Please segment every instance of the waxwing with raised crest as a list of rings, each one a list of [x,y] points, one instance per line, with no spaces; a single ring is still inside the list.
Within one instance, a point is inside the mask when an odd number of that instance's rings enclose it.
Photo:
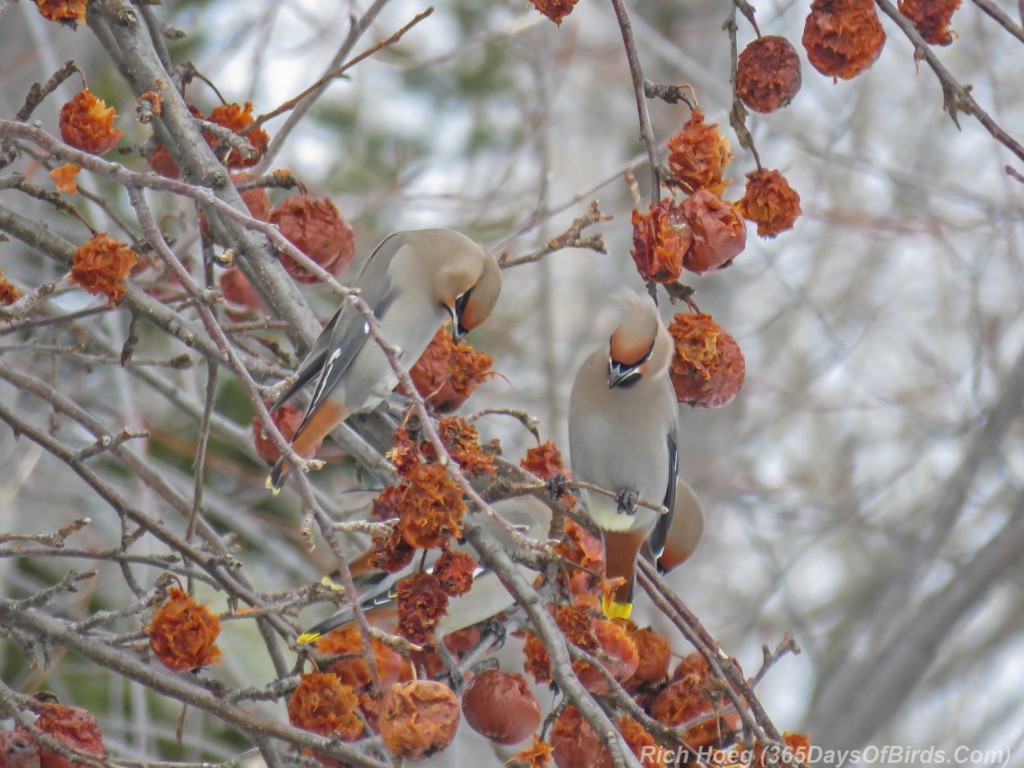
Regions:
[[[636,559],[644,548],[656,561],[663,553],[673,517],[678,469],[677,434],[677,403],[668,373],[673,344],[651,298],[626,291],[621,297],[626,310],[609,338],[583,362],[576,375],[570,398],[569,419],[570,458],[574,479],[595,485],[615,495],[609,496],[586,490],[579,491],[585,510],[603,534],[607,577],[625,580],[610,599],[604,600],[603,609],[610,618],[627,617],[631,613]],[[667,508],[667,515],[635,503],[640,500]]]

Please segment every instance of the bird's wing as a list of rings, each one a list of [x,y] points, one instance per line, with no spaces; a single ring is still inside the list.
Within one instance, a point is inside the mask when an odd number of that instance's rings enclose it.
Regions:
[[[677,429],[674,425],[667,435],[667,454],[669,470],[667,487],[662,504],[667,508],[668,512],[660,516],[648,540],[649,549],[655,560],[663,553],[674,512],[675,499],[679,460],[677,444]]]
[[[296,372],[294,381],[282,392],[271,408],[271,414],[285,403],[321,372],[334,331],[343,309],[339,309],[331,319],[317,338],[312,348],[300,365]]]
[[[300,432],[320,405],[343,377],[351,364],[370,336],[369,324],[358,309],[345,303],[317,340],[307,360],[299,369],[300,379],[305,371],[305,384],[318,372],[320,376],[303,420],[296,433]],[[361,269],[353,283],[360,288],[360,296],[369,306],[378,320],[382,320],[395,297],[395,288],[388,270],[396,254],[406,242],[400,233],[388,237],[375,249]],[[293,388],[303,386],[297,382],[285,392],[291,396]],[[318,360],[312,359],[315,353],[319,356]]]

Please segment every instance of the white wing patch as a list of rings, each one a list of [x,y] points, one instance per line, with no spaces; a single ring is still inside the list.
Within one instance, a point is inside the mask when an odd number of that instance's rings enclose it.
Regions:
[[[310,403],[307,413],[311,413],[316,406],[325,394],[325,388],[330,376],[333,365],[337,359],[341,356],[341,350],[336,348],[324,364],[318,384]]]

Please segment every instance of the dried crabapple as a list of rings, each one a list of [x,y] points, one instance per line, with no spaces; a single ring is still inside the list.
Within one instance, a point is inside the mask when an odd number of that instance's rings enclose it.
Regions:
[[[87,87],[62,106],[59,116],[59,128],[63,141],[76,149],[93,154],[103,154],[113,149],[125,134],[113,125],[117,115],[115,107],[108,107],[102,99],[98,99]]]
[[[521,742],[536,730],[540,723],[542,714],[541,707],[522,674],[505,672],[498,669],[488,669],[474,676],[463,693],[462,708],[467,722],[474,730],[497,743],[506,745]]]
[[[724,177],[725,168],[733,157],[728,141],[718,129],[718,124],[705,124],[703,111],[694,109],[689,119],[682,129],[668,140],[668,161],[670,170],[691,192],[706,188],[716,195],[721,195],[729,183]]]
[[[736,206],[743,217],[757,224],[757,234],[764,238],[772,238],[784,231],[791,229],[802,212],[800,205],[800,197],[778,170],[759,169],[747,174],[747,183],[744,195]]]
[[[899,0],[898,9],[901,14],[911,20],[917,30],[924,40],[932,45],[949,46],[958,35],[949,27],[952,17],[962,4],[962,0]]]
[[[290,402],[280,407],[271,415],[271,419],[286,441],[291,441],[304,417],[304,412]],[[261,459],[270,464],[275,463],[281,456],[280,450],[269,436],[265,433],[263,423],[259,416],[254,416],[252,429],[257,452]],[[322,439],[311,447],[303,457],[308,459],[315,455],[322,443]]]
[[[571,13],[579,0],[530,0],[534,7],[557,25],[560,25],[563,19]]]
[[[151,622],[144,630],[148,633],[151,648],[158,659],[170,669],[177,671],[193,670],[220,660],[221,652],[215,643],[220,631],[219,617],[206,606],[199,603],[190,595],[177,588],[171,588],[167,600],[156,611]]]
[[[365,647],[358,627],[351,625],[337,628],[319,638],[316,642],[317,651],[322,654],[358,654],[354,657],[339,659],[331,664],[330,671],[334,673],[342,684],[350,686],[358,692],[371,692],[375,690],[369,665],[365,657]],[[389,686],[412,678],[413,670],[410,661],[376,638],[370,638],[378,677],[382,689],[386,690]]]
[[[102,733],[96,719],[91,712],[80,707],[68,706],[52,702],[46,702],[37,708],[39,715],[35,722],[35,727],[59,741],[75,749],[101,755],[105,750]],[[73,764],[66,758],[42,747],[39,752],[40,768],[75,768]]]
[[[6,306],[15,302],[21,295],[21,291],[7,279],[1,268],[0,270],[0,306]]]
[[[219,277],[218,281],[222,295],[228,304],[237,307],[255,311],[262,311],[266,309],[262,298],[238,267],[232,267],[223,271]],[[236,310],[228,310],[233,313]]]
[[[112,238],[106,233],[98,233],[81,245],[74,255],[71,272],[72,280],[92,295],[103,293],[112,304],[121,300],[126,290],[124,282],[138,262],[138,255],[124,243]]]
[[[810,62],[819,72],[834,79],[851,79],[871,66],[879,56],[885,43],[886,36],[879,20],[873,0],[814,0],[805,23],[802,41]]]
[[[494,377],[495,373],[491,368],[494,358],[463,341],[456,345],[446,327],[442,327],[433,338],[427,348],[410,370],[409,374],[416,389],[424,399],[442,413],[454,411],[464,403],[480,384]]]
[[[363,735],[363,726],[359,716],[359,701],[352,687],[341,683],[337,675],[330,673],[309,673],[301,675],[300,683],[288,701],[287,708],[289,721],[293,726],[326,736],[336,732],[342,741],[351,742]]]
[[[294,195],[281,202],[270,214],[269,221],[279,227],[281,234],[316,264],[335,277],[352,261],[355,251],[355,238],[351,225],[345,220],[332,202],[326,198],[313,198],[308,195]],[[285,269],[296,281],[307,284],[319,283],[319,278],[302,267],[286,253],[280,253],[280,260]]]
[[[378,724],[384,745],[392,752],[402,758],[413,761],[420,761],[446,748],[454,739],[460,720],[460,710],[456,694],[444,684],[428,679],[395,684],[386,690],[382,699]]]
[[[707,314],[681,313],[675,316],[668,329],[674,340],[674,351],[670,367],[670,376],[679,402],[702,408],[719,408],[731,402],[741,388],[745,374],[745,362],[739,344]]]
[[[738,56],[736,75],[736,94],[748,108],[761,113],[770,113],[787,106],[799,91],[802,83],[800,59],[792,44],[782,36],[764,36],[751,41]]]
[[[682,271],[684,257],[693,240],[693,229],[681,208],[670,199],[665,199],[651,206],[645,215],[636,210],[632,212],[633,242],[631,254],[640,276],[646,281],[669,283],[677,281]]]
[[[38,10],[43,17],[49,20],[61,22],[67,22],[73,25],[85,22],[87,0],[36,0]]]

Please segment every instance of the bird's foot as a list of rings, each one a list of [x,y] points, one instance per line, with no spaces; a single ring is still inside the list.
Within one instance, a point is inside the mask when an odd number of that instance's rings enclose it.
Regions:
[[[567,494],[569,487],[569,480],[563,473],[557,473],[548,478],[545,482],[545,485],[549,495],[552,500],[556,500]]]
[[[491,618],[479,623],[478,627],[483,638],[490,634],[496,639],[492,650],[499,650],[506,644],[508,633],[504,622],[497,618]]]
[[[636,505],[639,495],[635,490],[629,489],[623,489],[617,494],[616,499],[619,514],[626,514],[632,517],[636,512]]]

